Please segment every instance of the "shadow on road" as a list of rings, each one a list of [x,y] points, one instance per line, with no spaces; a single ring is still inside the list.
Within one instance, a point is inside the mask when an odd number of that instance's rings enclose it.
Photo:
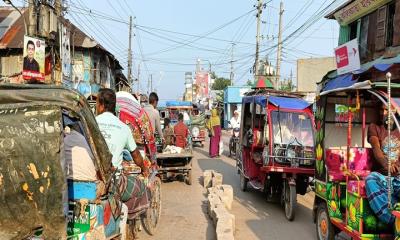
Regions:
[[[224,157],[211,159],[199,157],[198,164],[202,170],[213,169],[223,174],[223,182],[232,186],[234,191],[234,197],[235,201],[231,212],[236,216],[236,231],[235,235],[237,239],[316,239],[315,226],[312,220],[312,213],[310,208],[298,203],[296,211],[296,217],[294,221],[290,222],[286,220],[283,208],[278,204],[267,202],[263,193],[249,187],[247,193],[240,190],[239,176],[237,173],[235,165],[236,160]],[[208,152],[201,149],[195,149],[195,151],[208,157]]]

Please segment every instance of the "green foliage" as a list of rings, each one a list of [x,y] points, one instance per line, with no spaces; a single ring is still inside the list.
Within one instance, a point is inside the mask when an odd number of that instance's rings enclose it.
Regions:
[[[212,73],[211,77],[215,79],[213,84],[211,88],[213,89],[211,90],[224,90],[226,87],[231,85],[231,80],[223,77],[219,77],[214,73]]]

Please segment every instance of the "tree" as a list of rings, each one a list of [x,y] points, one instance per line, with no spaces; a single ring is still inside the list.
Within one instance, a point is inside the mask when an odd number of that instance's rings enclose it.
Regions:
[[[219,77],[214,73],[212,73],[211,77],[215,79],[213,84],[211,88],[213,89],[211,90],[224,90],[226,87],[231,85],[231,83],[230,79],[224,78],[223,77]]]

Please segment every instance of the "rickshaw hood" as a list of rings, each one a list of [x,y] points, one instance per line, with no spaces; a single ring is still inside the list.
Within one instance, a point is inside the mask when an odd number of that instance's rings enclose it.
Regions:
[[[63,108],[72,111],[78,114],[86,132],[96,160],[95,164],[101,176],[106,180],[110,179],[111,167],[111,156],[97,126],[95,118],[88,105],[85,98],[77,92],[58,87],[54,87],[39,85],[0,85],[0,133],[0,188],[0,236],[8,236],[12,239],[21,239],[34,228],[40,226],[45,228],[44,237],[48,239],[64,239],[66,234],[66,221],[63,210],[67,187],[63,169],[61,116]]]

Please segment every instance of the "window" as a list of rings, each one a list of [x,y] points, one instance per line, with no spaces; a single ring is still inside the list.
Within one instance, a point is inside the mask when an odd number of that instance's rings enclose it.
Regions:
[[[387,20],[387,25],[386,42],[386,46],[389,47],[393,45],[393,41],[394,25],[395,8],[395,4],[393,3],[392,3],[388,5]]]
[[[359,21],[355,21],[353,22],[349,25],[350,31],[350,36],[349,40],[353,40],[353,39],[357,38],[358,34],[359,25]]]
[[[360,34],[358,41],[359,41],[359,47],[360,57],[361,59],[365,59],[368,55],[369,52],[368,47],[368,32],[369,20],[369,16],[367,15],[361,19]]]

